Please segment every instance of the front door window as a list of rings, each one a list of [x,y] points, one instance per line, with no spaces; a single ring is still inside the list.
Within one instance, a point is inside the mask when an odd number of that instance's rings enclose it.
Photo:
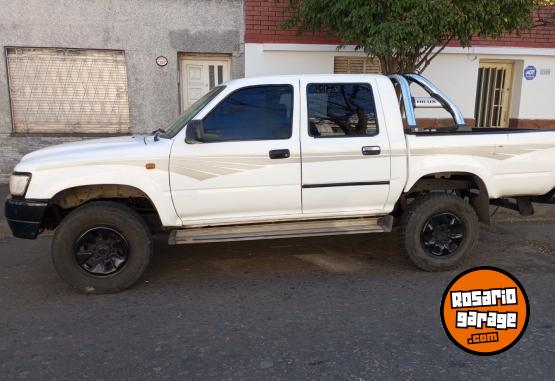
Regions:
[[[289,85],[272,85],[268,86],[257,86],[240,89],[231,94],[203,119],[204,135],[204,142],[215,142],[232,141],[289,139],[291,135],[292,125],[293,88]]]

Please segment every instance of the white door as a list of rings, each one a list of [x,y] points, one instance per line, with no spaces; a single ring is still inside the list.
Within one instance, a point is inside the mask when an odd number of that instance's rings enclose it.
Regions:
[[[200,98],[210,90],[216,86],[230,79],[230,64],[229,60],[223,59],[217,60],[209,57],[203,58],[199,56],[186,56],[180,60],[181,86],[181,110],[184,110]]]
[[[307,80],[301,80],[302,101],[301,110],[302,189],[303,213],[308,215],[343,214],[378,214],[383,211],[390,187],[390,147],[382,114],[375,106],[380,101],[373,101],[378,96],[373,90],[376,86],[375,81],[369,77],[364,82],[352,83],[347,79],[339,77],[329,83],[329,77],[323,77],[319,81],[317,76]]]
[[[170,180],[174,205],[184,225],[228,223],[270,220],[281,217],[301,215],[299,116],[298,107],[293,107],[294,100],[298,99],[299,88],[298,81],[284,79],[273,83],[230,90],[226,88],[211,104],[216,104],[212,110],[202,111],[194,120],[202,120],[204,131],[202,142],[186,142],[184,137],[175,139],[170,158]]]

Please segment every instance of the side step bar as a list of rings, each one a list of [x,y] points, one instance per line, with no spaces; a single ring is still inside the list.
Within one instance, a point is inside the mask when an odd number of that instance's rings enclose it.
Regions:
[[[284,238],[318,236],[390,232],[392,228],[393,220],[392,215],[376,218],[358,218],[278,222],[272,223],[196,228],[187,228],[172,231],[168,241],[169,245],[198,243],[219,242]]]

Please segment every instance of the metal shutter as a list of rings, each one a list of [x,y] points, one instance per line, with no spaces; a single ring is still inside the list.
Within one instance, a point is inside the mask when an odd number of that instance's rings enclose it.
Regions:
[[[126,133],[129,129],[128,86],[124,51],[118,51],[29,48],[7,48],[7,55],[9,83],[14,131],[18,133],[74,133],[78,134],[97,133]]]
[[[379,61],[378,59],[371,60],[366,57],[354,56],[334,56],[334,74],[360,74],[377,73],[381,73],[381,69]]]

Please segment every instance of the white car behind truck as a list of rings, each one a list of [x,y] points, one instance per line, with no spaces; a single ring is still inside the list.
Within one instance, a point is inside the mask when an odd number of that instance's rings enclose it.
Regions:
[[[56,229],[52,244],[52,260],[59,275],[73,287],[86,292],[114,292],[130,287],[144,273],[153,251],[152,234],[161,230],[169,231],[169,242],[173,244],[356,233],[387,232],[398,226],[401,248],[420,269],[431,271],[454,269],[472,249],[478,237],[479,221],[488,223],[490,203],[513,208],[524,214],[533,214],[532,202],[552,202],[555,185],[555,131],[468,128],[458,108],[430,82],[417,74],[392,76],[354,75],[273,76],[235,80],[214,88],[185,111],[169,128],[156,130],[152,135],[119,137],[83,141],[42,149],[25,156],[14,170],[4,212],[15,237],[34,239],[43,231]],[[417,107],[444,107],[453,117],[453,128],[431,130],[419,128],[414,115]],[[421,87],[430,97],[413,97],[410,87]]]

